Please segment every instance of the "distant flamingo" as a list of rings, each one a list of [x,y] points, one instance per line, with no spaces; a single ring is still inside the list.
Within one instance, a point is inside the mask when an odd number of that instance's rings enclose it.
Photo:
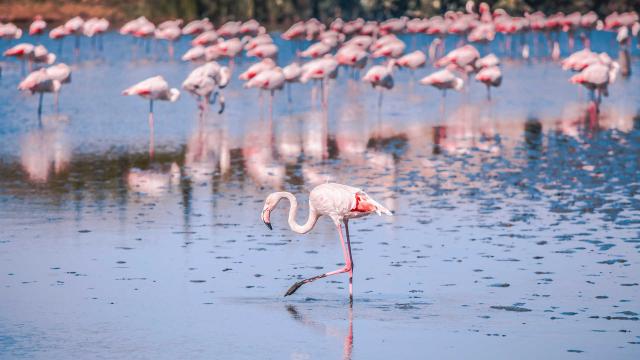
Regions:
[[[427,76],[420,80],[421,85],[430,85],[435,87],[443,91],[443,98],[446,94],[446,89],[452,89],[460,91],[464,85],[464,81],[460,78],[455,75],[450,69],[444,69]]]
[[[31,73],[19,84],[18,89],[24,91],[30,91],[32,94],[39,93],[38,113],[38,117],[40,117],[42,113],[42,102],[44,93],[56,93],[60,90],[61,82],[53,79],[49,76],[44,68],[42,68]]]
[[[161,76],[155,76],[140,82],[126,89],[122,93],[122,95],[130,96],[137,95],[149,100],[149,115],[150,137],[149,153],[151,157],[153,157],[154,151],[154,129],[153,106],[153,100],[161,100],[174,102],[179,98],[180,94],[179,90],[175,88],[170,88],[165,79]]]
[[[269,109],[270,119],[272,119],[273,107],[273,101],[274,95],[276,90],[281,90],[284,86],[286,80],[283,71],[279,67],[275,67],[270,69],[266,69],[260,72],[244,84],[244,88],[257,88],[270,91],[270,102]]]
[[[220,101],[220,109],[218,113],[223,113],[225,106],[225,101],[223,96],[218,94],[218,89],[224,89],[230,80],[231,74],[230,69],[225,66],[221,66],[215,62],[210,62],[200,66],[192,71],[182,85],[184,89],[197,96],[201,102],[199,105],[202,111],[206,108],[206,104],[215,102],[219,95]],[[214,97],[211,99],[212,93]]]
[[[349,220],[369,215],[374,213],[392,216],[390,211],[374,200],[361,189],[336,183],[326,183],[315,187],[311,192],[309,198],[309,214],[305,225],[299,225],[296,220],[298,204],[294,195],[288,192],[276,192],[267,196],[261,215],[262,220],[270,230],[271,229],[270,214],[275,208],[281,199],[287,198],[290,203],[288,222],[291,230],[297,233],[304,234],[312,230],[320,216],[325,215],[332,219],[338,231],[342,247],[345,264],[343,268],[316,276],[299,281],[292,285],[285,294],[285,296],[292,295],[303,285],[321,278],[342,273],[349,273],[349,300],[353,303],[353,259],[348,224]],[[346,244],[343,236],[342,227],[343,223],[346,231]]]
[[[38,16],[35,16],[34,21],[30,24],[29,29],[29,35],[39,35],[43,34],[46,28],[47,24],[40,15],[36,15]]]
[[[363,78],[363,81],[371,84],[373,88],[379,87],[378,110],[381,107],[383,94],[382,89],[393,89],[394,83],[392,72],[395,62],[394,60],[390,60],[386,65],[376,65],[370,68],[367,72]]]
[[[500,86],[502,79],[502,75],[501,71],[499,67],[494,65],[495,66],[489,66],[484,68],[480,70],[476,76],[476,80],[481,82],[485,84],[487,89],[487,97],[489,101],[491,98],[491,94],[490,87],[496,87]]]

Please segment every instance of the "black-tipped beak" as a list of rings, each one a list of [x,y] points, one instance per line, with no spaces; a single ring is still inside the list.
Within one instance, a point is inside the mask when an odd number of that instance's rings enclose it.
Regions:
[[[261,217],[265,225],[271,230],[273,230],[272,226],[269,220],[269,214],[268,210],[263,210],[262,215]],[[265,211],[266,213],[266,218],[265,215]]]

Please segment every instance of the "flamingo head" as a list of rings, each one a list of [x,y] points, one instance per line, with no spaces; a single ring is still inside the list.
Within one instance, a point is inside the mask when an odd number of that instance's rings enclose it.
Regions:
[[[271,194],[265,199],[265,203],[261,214],[261,218],[265,225],[271,230],[273,230],[270,220],[270,213],[276,206],[280,199],[272,194]]]

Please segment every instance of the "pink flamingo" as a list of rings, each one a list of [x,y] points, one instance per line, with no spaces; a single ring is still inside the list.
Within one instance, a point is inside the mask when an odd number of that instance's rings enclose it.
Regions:
[[[200,34],[206,31],[213,30],[214,26],[208,18],[204,18],[200,20],[194,20],[186,24],[182,30],[183,35],[188,35],[192,36]]]
[[[456,76],[453,72],[448,69],[444,69],[427,76],[420,80],[421,85],[430,85],[435,87],[443,91],[443,97],[446,96],[446,89],[453,89],[457,91],[460,91],[464,85],[464,80]]]
[[[160,100],[174,102],[179,98],[180,94],[179,90],[175,88],[170,88],[165,79],[161,76],[155,76],[142,81],[126,89],[122,93],[122,95],[130,96],[137,95],[149,100],[149,115],[150,137],[149,153],[151,157],[153,157],[154,151],[154,128],[153,105],[154,100]]]
[[[192,71],[182,85],[184,89],[198,97],[200,109],[204,112],[207,103],[214,104],[218,96],[220,97],[220,109],[217,113],[221,114],[224,110],[225,106],[225,100],[222,94],[219,94],[219,89],[224,89],[229,82],[231,77],[231,73],[229,68],[225,66],[221,66],[216,62],[209,62],[200,66]]]
[[[287,93],[289,104],[292,100],[291,93],[291,83],[299,82],[302,74],[302,67],[298,63],[294,62],[286,66],[282,69],[285,79],[287,83]]]
[[[323,56],[331,52],[332,48],[331,46],[323,42],[318,42],[311,45],[306,49],[298,54],[299,56],[307,58],[318,58]]]
[[[393,88],[394,82],[392,72],[395,65],[395,60],[390,60],[386,66],[382,65],[376,65],[371,67],[367,72],[363,78],[363,81],[371,84],[373,88],[379,87],[378,109],[382,108],[381,107],[383,94],[382,89],[387,89],[389,90]]]
[[[16,39],[20,39],[22,35],[22,30],[14,24],[13,23],[9,23],[3,24],[0,21],[0,38],[9,40]]]
[[[412,74],[416,70],[425,66],[426,62],[426,56],[421,50],[417,50],[413,52],[405,55],[399,58],[396,63],[398,67],[411,69]]]
[[[18,86],[18,90],[27,91],[32,92],[30,94],[39,93],[38,116],[40,118],[42,111],[42,106],[43,96],[45,92],[52,93],[57,93],[61,87],[61,82],[53,79],[48,75],[46,69],[42,68],[29,74]]]
[[[315,59],[306,63],[302,67],[302,73],[300,77],[300,82],[304,84],[311,80],[320,80],[321,88],[321,101],[323,106],[327,106],[328,94],[328,84],[326,84],[329,78],[336,79],[338,72],[338,63],[332,56],[328,54],[321,58]],[[315,98],[315,87],[312,91],[312,102]]]
[[[37,15],[34,19],[34,21],[30,24],[29,29],[29,35],[42,35],[44,32],[46,28],[47,24],[43,19],[41,15]]]
[[[250,80],[262,71],[272,69],[276,67],[276,63],[270,58],[265,58],[259,62],[254,64],[249,67],[246,71],[239,75],[239,79],[246,81]]]
[[[286,80],[283,71],[279,67],[275,67],[270,69],[266,69],[260,72],[243,85],[246,88],[257,88],[270,91],[271,98],[270,99],[269,114],[270,112],[270,119],[272,119],[273,106],[273,101],[275,90],[281,90],[284,86]]]
[[[489,66],[481,69],[476,76],[476,80],[481,82],[485,84],[487,89],[487,97],[489,101],[491,98],[491,94],[490,87],[496,87],[500,86],[502,79],[502,74],[500,68],[494,65],[493,66]]]
[[[247,57],[257,57],[262,59],[269,58],[276,59],[278,54],[278,48],[276,44],[270,43],[261,44],[248,51],[247,52]]]
[[[353,300],[353,261],[348,224],[349,220],[369,215],[375,213],[379,215],[383,214],[393,216],[390,211],[374,200],[361,189],[336,183],[326,183],[315,187],[311,192],[309,198],[309,214],[305,225],[299,225],[295,220],[298,207],[297,201],[294,195],[288,192],[274,192],[267,196],[261,215],[262,220],[268,228],[273,229],[270,220],[270,214],[275,208],[280,200],[284,198],[288,199],[290,203],[288,222],[292,231],[300,234],[304,234],[312,230],[320,216],[325,215],[332,219],[338,231],[342,247],[345,264],[343,268],[316,276],[299,281],[292,285],[285,294],[285,296],[291,295],[303,285],[325,277],[342,273],[349,273],[349,297],[351,304]],[[343,223],[346,231],[346,244],[343,236],[342,227]]]
[[[173,60],[174,54],[174,42],[178,40],[181,37],[182,33],[180,26],[182,24],[182,20],[170,20],[162,23],[158,25],[154,32],[155,38],[159,40],[166,40],[168,43],[168,49],[169,57]]]
[[[215,30],[210,30],[202,32],[198,35],[191,41],[191,45],[194,46],[202,45],[203,46],[211,45],[215,44],[219,37],[219,36]]]

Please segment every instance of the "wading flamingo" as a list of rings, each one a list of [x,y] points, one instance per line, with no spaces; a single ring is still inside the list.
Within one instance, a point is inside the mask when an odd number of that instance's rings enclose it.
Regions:
[[[312,230],[320,216],[327,215],[332,219],[338,231],[345,261],[345,266],[340,269],[298,281],[289,288],[285,296],[291,295],[304,284],[329,276],[349,272],[349,294],[350,302],[353,302],[353,259],[351,251],[350,238],[348,224],[348,220],[369,215],[374,213],[392,216],[390,211],[374,200],[361,189],[336,183],[327,183],[316,186],[311,192],[309,198],[309,214],[305,225],[299,225],[295,220],[298,207],[297,201],[294,195],[288,192],[274,192],[267,196],[261,215],[262,220],[270,230],[271,229],[270,214],[281,199],[287,198],[290,203],[288,222],[291,230],[297,233],[304,234]],[[342,230],[343,223],[346,234],[346,244]]]
[[[179,98],[180,94],[179,90],[175,88],[170,88],[165,79],[161,76],[155,76],[142,81],[126,89],[122,93],[122,95],[130,96],[137,95],[149,100],[149,116],[150,138],[149,152],[151,157],[153,157],[154,151],[154,129],[153,106],[153,100],[161,100],[174,102]]]

